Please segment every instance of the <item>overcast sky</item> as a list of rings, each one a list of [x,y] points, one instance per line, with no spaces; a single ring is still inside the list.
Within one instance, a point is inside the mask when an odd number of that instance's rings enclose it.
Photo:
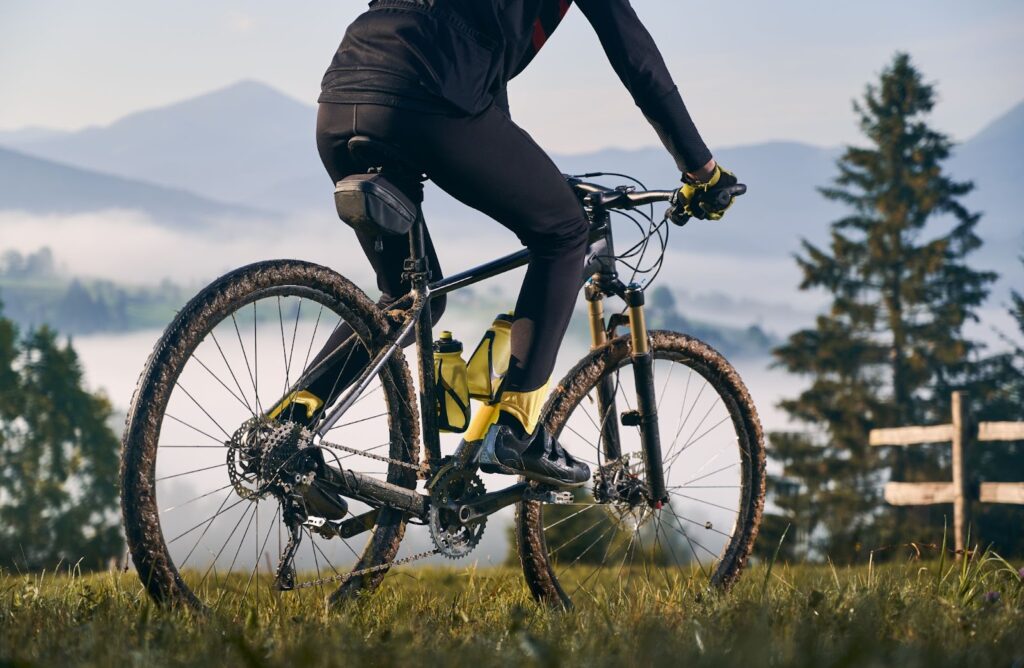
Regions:
[[[653,33],[707,141],[712,147],[789,138],[831,146],[857,137],[849,102],[898,50],[908,50],[929,79],[939,82],[941,102],[934,121],[955,137],[963,140],[1024,97],[1024,1],[862,0],[851,2],[735,0],[713,3],[684,0],[632,0]],[[90,0],[0,0],[0,129],[40,126],[72,129],[112,121],[129,112],[172,102],[244,79],[261,80],[311,105],[315,101],[321,76],[347,24],[367,3],[355,0],[215,0]],[[551,151],[578,152],[609,146],[634,147],[656,144],[656,139],[616,80],[583,16],[575,9],[535,63],[512,87],[513,115]]]

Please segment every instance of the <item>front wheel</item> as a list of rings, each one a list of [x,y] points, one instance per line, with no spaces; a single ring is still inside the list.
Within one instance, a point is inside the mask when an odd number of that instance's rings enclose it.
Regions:
[[[621,416],[637,406],[630,337],[619,337],[591,353],[563,378],[544,408],[543,422],[569,452],[590,465],[594,475],[588,487],[577,492],[573,505],[520,504],[517,512],[516,531],[519,553],[529,587],[537,600],[568,607],[576,599],[606,600],[610,592],[634,597],[653,587],[670,594],[694,578],[706,587],[726,588],[738,577],[753,547],[762,514],[765,485],[765,452],[761,426],[753,403],[737,372],[720,354],[703,342],[676,332],[652,331],[650,336],[664,476],[671,501],[658,508],[648,504],[640,429]],[[607,442],[617,435],[618,447]]]

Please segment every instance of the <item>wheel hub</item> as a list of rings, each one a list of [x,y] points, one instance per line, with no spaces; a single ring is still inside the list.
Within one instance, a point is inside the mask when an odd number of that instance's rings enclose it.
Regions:
[[[629,453],[598,468],[594,475],[593,490],[595,501],[605,506],[607,511],[615,521],[630,531],[635,531],[653,517],[655,511],[648,502],[649,490],[643,478],[644,467],[642,458],[634,453]]]

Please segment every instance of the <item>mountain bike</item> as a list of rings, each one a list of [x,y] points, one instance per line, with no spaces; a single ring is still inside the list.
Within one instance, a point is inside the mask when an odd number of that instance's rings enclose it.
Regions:
[[[526,265],[530,253],[525,249],[434,282],[427,271],[422,210],[408,233],[411,255],[405,266],[412,288],[402,308],[379,309],[361,289],[330,268],[298,260],[265,261],[232,271],[205,288],[180,311],[158,341],[143,370],[125,423],[121,477],[124,527],[134,566],[154,600],[209,610],[230,601],[269,602],[283,596],[328,598],[337,603],[374,590],[394,567],[428,557],[466,558],[479,546],[491,515],[514,505],[514,547],[530,590],[537,601],[564,607],[609,595],[627,595],[652,587],[667,596],[687,584],[725,589],[740,575],[757,536],[765,489],[765,447],[755,405],[735,369],[712,346],[679,332],[648,329],[644,287],[634,279],[646,275],[648,288],[664,260],[671,218],[654,216],[654,204],[674,202],[675,190],[646,190],[642,185],[608,188],[586,180],[615,173],[567,177],[591,223],[584,287],[591,350],[556,384],[540,419],[568,451],[591,466],[592,480],[572,491],[509,476],[487,478],[512,483],[489,492],[476,464],[481,442],[463,440],[450,455],[441,451],[430,298],[446,295]],[[357,374],[314,423],[303,426],[270,411],[343,356],[363,360]],[[359,136],[349,146],[380,174],[412,170],[393,149]],[[349,502],[344,517],[325,517],[307,503],[312,489],[328,489]],[[612,220],[629,223],[641,240],[616,253]],[[309,361],[342,326],[352,332],[317,364]],[[414,382],[401,344],[416,341],[418,382]],[[610,299],[625,306],[605,314]]]

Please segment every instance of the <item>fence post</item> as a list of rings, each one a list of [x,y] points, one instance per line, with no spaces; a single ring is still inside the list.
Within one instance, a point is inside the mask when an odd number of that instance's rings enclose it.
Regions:
[[[952,471],[954,491],[954,521],[955,547],[959,557],[967,554],[966,536],[971,520],[971,502],[968,476],[965,472],[965,466],[972,438],[971,429],[972,421],[969,414],[967,393],[957,391],[952,393]]]

